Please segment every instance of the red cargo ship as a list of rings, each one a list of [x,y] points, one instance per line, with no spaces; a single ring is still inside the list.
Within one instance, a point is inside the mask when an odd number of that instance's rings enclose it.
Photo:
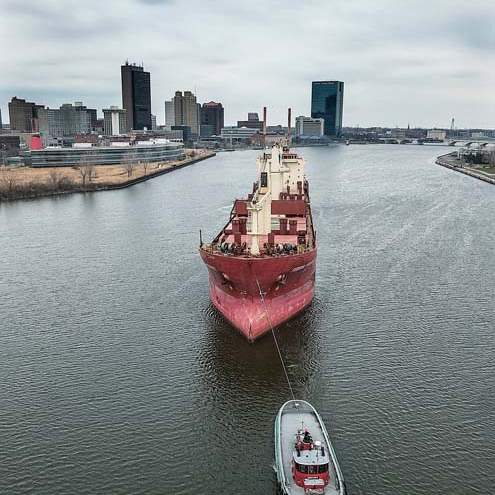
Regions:
[[[311,303],[314,293],[315,271],[317,248],[310,207],[309,186],[304,173],[304,160],[283,144],[275,144],[269,152],[265,150],[257,160],[258,175],[251,194],[245,199],[235,199],[228,223],[209,245],[201,242],[200,254],[208,269],[209,275],[209,289],[211,301],[224,317],[248,339],[253,341],[274,327],[286,321],[304,309]]]

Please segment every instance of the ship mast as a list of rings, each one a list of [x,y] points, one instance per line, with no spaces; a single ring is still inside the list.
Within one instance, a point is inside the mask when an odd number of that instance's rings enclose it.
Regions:
[[[251,236],[251,244],[250,249],[252,255],[260,255],[260,237],[267,235],[271,232],[271,202],[272,198],[271,189],[270,163],[264,151],[262,157],[258,157],[258,186],[247,208],[251,224],[250,232]],[[265,105],[263,108],[263,118],[262,141],[263,149],[265,149],[266,139],[266,127],[267,109]]]
[[[290,148],[291,142],[291,108],[288,108],[288,121],[287,140],[287,146],[289,146]]]

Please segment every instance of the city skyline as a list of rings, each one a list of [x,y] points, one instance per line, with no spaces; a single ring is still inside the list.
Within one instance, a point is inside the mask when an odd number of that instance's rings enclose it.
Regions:
[[[490,20],[495,14],[495,6],[479,2],[474,9],[467,11],[461,2],[420,2],[407,11],[390,2],[377,2],[372,10],[367,2],[334,2],[314,1],[307,5],[281,1],[241,3],[231,10],[225,1],[216,2],[215,7],[196,1],[188,3],[187,22],[183,22],[183,3],[171,0],[139,0],[75,3],[71,9],[61,9],[57,1],[49,0],[40,5],[30,0],[21,5],[11,0],[2,0],[3,17],[9,21],[1,30],[12,49],[5,54],[0,100],[4,124],[8,118],[7,102],[14,96],[52,107],[73,101],[83,101],[88,107],[101,109],[121,104],[119,67],[128,59],[144,64],[152,76],[152,112],[164,123],[164,103],[177,89],[190,90],[198,96],[198,102],[219,101],[225,106],[225,125],[233,124],[249,111],[260,111],[262,106],[269,106],[268,123],[284,123],[287,106],[293,107],[293,115],[310,115],[311,82],[315,80],[341,80],[347,84],[343,126],[396,126],[449,127],[452,116],[459,127],[493,128],[495,109],[491,93],[495,78],[495,70],[489,62],[495,39]],[[142,28],[130,30],[126,27],[131,21]],[[65,53],[73,53],[74,57],[60,57],[62,46]]]

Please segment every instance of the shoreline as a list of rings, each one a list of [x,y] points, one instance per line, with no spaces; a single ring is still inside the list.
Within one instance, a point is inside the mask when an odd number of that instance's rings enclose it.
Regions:
[[[21,190],[11,192],[12,197],[2,197],[0,194],[0,204],[3,202],[12,202],[20,200],[26,200],[57,196],[69,194],[105,191],[122,189],[130,187],[134,185],[174,171],[205,160],[217,155],[215,152],[208,152],[199,156],[189,157],[179,162],[175,162],[158,169],[151,170],[147,173],[138,177],[130,177],[120,182],[110,183],[112,182],[103,182],[98,184],[90,183],[85,186],[81,184],[76,184],[71,188],[63,190],[43,190],[32,192],[28,192]],[[99,166],[104,170],[107,165]],[[41,183],[44,188],[48,183]],[[51,167],[50,170],[58,169],[55,167]],[[59,169],[66,168],[61,166]]]
[[[475,178],[493,185],[495,185],[495,176],[491,177],[481,172],[477,172],[470,168],[463,167],[459,166],[459,162],[460,163],[454,155],[455,153],[452,152],[447,154],[441,155],[436,158],[435,163],[446,168],[450,169],[455,171]]]

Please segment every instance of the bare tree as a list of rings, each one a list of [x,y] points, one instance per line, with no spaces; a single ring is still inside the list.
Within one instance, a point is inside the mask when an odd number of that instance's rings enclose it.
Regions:
[[[96,154],[95,150],[89,148],[85,149],[81,156],[81,160],[79,166],[76,167],[80,174],[83,188],[84,188],[96,178],[96,167],[94,163],[96,159]]]
[[[78,170],[81,177],[82,185],[84,189],[88,180],[90,181],[91,180],[92,168],[94,168],[94,166],[89,164],[82,164],[77,167]]]
[[[96,179],[96,166],[92,164],[88,164],[88,179],[90,183],[93,179]]]
[[[49,171],[49,181],[51,186],[53,190],[58,190],[60,182],[61,175],[60,174],[57,170],[54,169]]]
[[[61,175],[59,178],[58,185],[59,183],[59,188],[62,190],[70,190],[74,188],[74,184],[73,180],[65,175]]]
[[[122,166],[126,172],[127,173],[127,177],[131,177],[133,174],[136,167],[137,160],[136,159],[136,155],[134,151],[135,150],[130,149],[129,151],[124,154],[122,161]]]
[[[147,173],[149,166],[149,162],[145,161],[142,163],[143,171],[144,175],[147,175]]]
[[[133,161],[130,161],[125,164],[125,168],[127,172],[127,176],[130,177],[131,177],[134,171],[135,165]]]
[[[10,169],[6,169],[1,171],[0,176],[0,180],[1,192],[9,198],[13,196],[15,191],[17,187],[17,179],[16,175],[14,171]]]

